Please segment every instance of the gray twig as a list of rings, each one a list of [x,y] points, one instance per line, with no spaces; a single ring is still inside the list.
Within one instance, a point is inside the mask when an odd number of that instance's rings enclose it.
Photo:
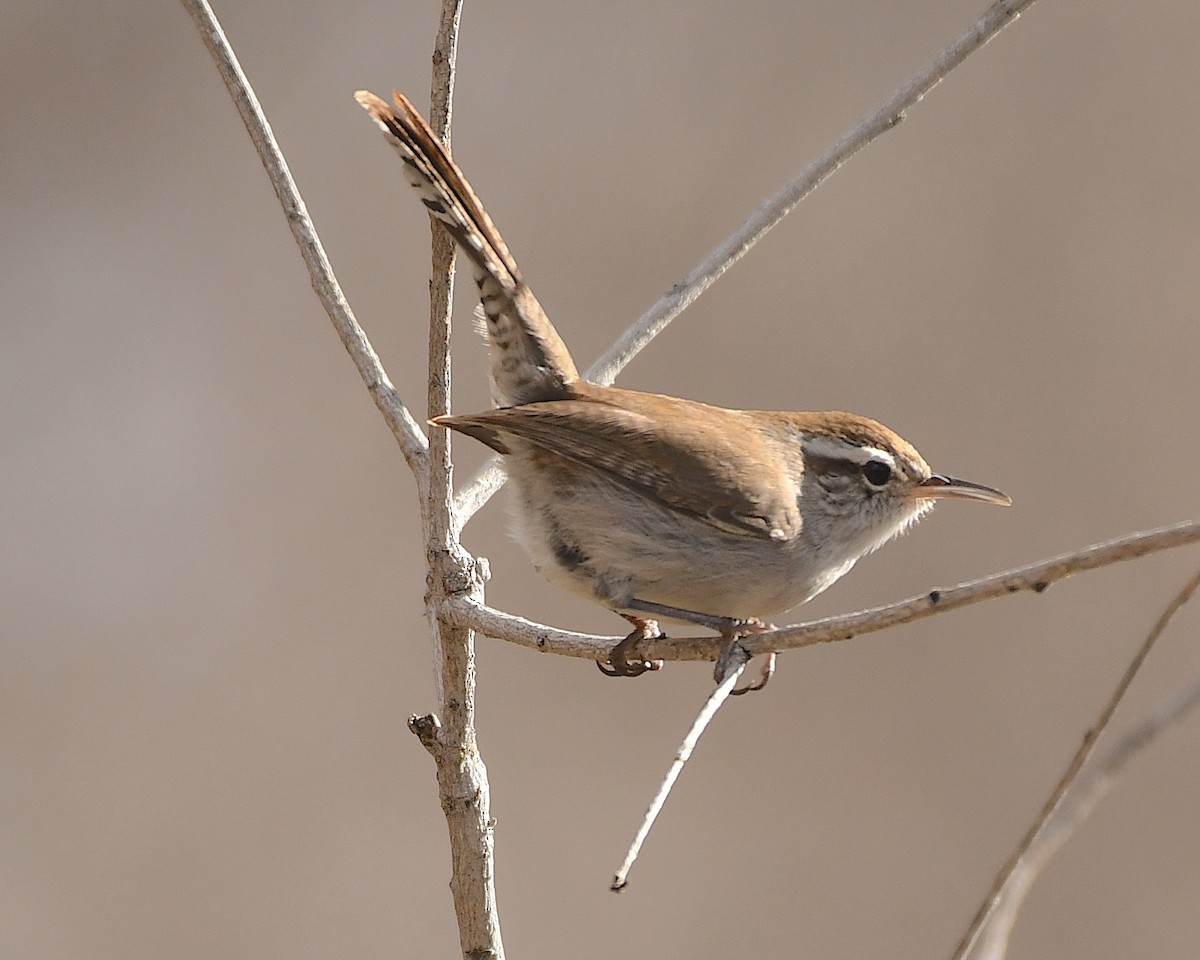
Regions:
[[[684,739],[655,796],[651,803],[619,869],[614,876],[610,889],[614,892],[621,892],[627,884],[628,874],[640,852],[646,838],[684,766],[692,754],[699,739],[720,708],[732,693],[736,683],[745,669],[747,661],[743,661],[720,682],[708,697]]]

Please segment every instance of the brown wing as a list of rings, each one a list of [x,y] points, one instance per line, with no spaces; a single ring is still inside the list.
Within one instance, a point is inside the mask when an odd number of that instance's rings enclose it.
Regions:
[[[797,507],[798,479],[784,470],[781,444],[786,440],[754,427],[747,414],[671,397],[578,383],[570,399],[538,402],[471,415],[438,418],[436,422],[474,437],[502,453],[512,452],[505,440],[516,437],[563,458],[609,476],[648,498],[706,520],[726,531],[790,541],[800,533],[801,517]]]

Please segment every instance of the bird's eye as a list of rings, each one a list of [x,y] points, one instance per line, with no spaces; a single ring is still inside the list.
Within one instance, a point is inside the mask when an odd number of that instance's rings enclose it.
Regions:
[[[863,475],[867,482],[874,487],[881,488],[887,484],[892,474],[892,469],[887,463],[877,460],[872,460],[865,464],[862,469]]]

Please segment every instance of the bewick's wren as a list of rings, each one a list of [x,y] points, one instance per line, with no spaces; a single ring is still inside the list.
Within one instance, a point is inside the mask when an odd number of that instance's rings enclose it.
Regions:
[[[471,263],[486,319],[493,390],[500,408],[473,415],[438,417],[436,423],[474,437],[502,454],[515,492],[515,532],[539,571],[551,582],[605,605],[634,624],[635,630],[610,653],[608,674],[634,676],[658,666],[635,657],[637,641],[657,635],[657,617],[699,624],[722,632],[728,650],[739,634],[765,627],[760,617],[781,613],[812,598],[846,573],[857,560],[907,529],[941,499],[956,498],[1008,505],[1011,499],[993,488],[933,474],[920,454],[896,433],[873,420],[842,412],[798,413],[728,410],[684,399],[591,384],[581,379],[567,349],[520,273],[509,250],[462,173],[413,106],[397,92],[395,110],[368,92],[356,96],[383,130],[430,214],[445,226]]]

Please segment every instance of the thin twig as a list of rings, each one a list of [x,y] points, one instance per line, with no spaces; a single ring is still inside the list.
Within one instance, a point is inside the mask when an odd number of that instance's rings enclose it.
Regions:
[[[948,588],[938,589],[889,605],[753,634],[739,641],[752,656],[844,640],[954,610],[975,603],[1027,591],[1040,593],[1052,584],[1075,574],[1200,541],[1200,521],[1191,521],[1126,536]],[[458,623],[469,624],[486,635],[549,653],[603,661],[621,637],[592,635],[563,630],[498,611],[466,598],[452,597],[446,601],[448,615]],[[716,636],[648,640],[639,645],[639,655],[649,659],[676,660],[716,660],[722,643]]]
[[[427,487],[428,447],[423,431],[407,410],[345,298],[321,242],[259,102],[207,0],[181,0],[182,5],[192,18],[231,95],[270,179],[309,273],[312,285],[372,397],[397,441],[417,483],[419,495],[424,502]]]
[[[714,250],[648,310],[583,374],[586,379],[610,385],[619,372],[659,333],[703,293],[821,183],[869,143],[898,124],[906,113],[971,54],[981,48],[1036,0],[997,0],[977,21],[867,117],[856,125],[760,206],[741,228]],[[455,500],[461,520],[464,524],[505,481],[495,459],[461,489]]]
[[[684,766],[690,757],[703,733],[720,708],[731,694],[748,661],[743,661],[719,683],[708,697],[680,746],[677,753],[648,809],[620,867],[614,876],[610,889],[614,892],[621,892],[627,884],[628,874],[639,854],[646,838]]]
[[[454,504],[459,534],[469,520],[476,513],[501,489],[507,480],[507,474],[503,466],[503,458],[498,455],[492,455],[480,470],[455,496]]]
[[[1064,800],[1145,660],[1175,614],[1200,586],[1200,573],[1196,573],[1168,604],[1128,665],[1098,717],[1084,736],[1080,746],[1035,821],[996,878],[993,885],[954,954],[955,960],[996,960],[1004,956],[1007,940],[1007,928],[998,928],[995,936],[986,930],[1005,898],[1006,890],[1031,852],[1043,843],[1053,843],[1044,839],[1053,829],[1052,823],[1063,810]],[[1025,873],[1017,879],[1027,887],[1036,873],[1036,868],[1033,874]],[[1019,896],[1010,909],[1009,928],[1019,903]],[[1040,852],[1044,862],[1054,850],[1048,848]],[[1057,840],[1060,845],[1064,836]]]

